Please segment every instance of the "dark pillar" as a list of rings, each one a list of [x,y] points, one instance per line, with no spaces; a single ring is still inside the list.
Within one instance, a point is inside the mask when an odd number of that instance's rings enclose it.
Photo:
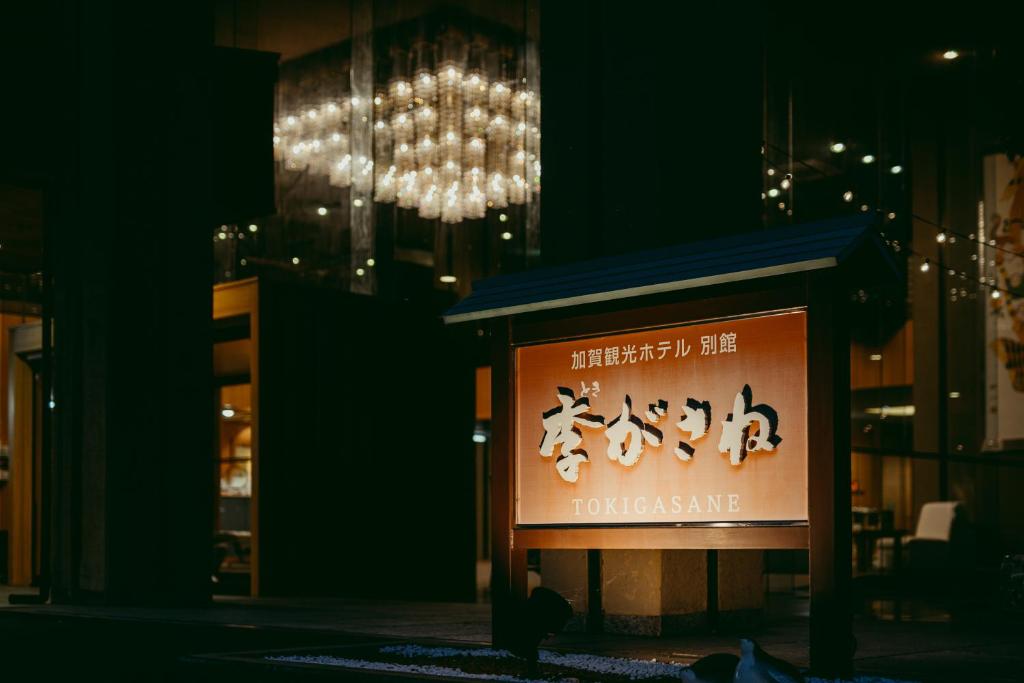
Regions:
[[[812,439],[809,444],[810,604],[810,665],[817,676],[846,676],[851,672],[854,647],[850,593],[852,586],[851,491],[850,408],[850,345],[845,292],[835,272],[809,277],[808,361],[809,373],[809,426]]]
[[[515,641],[515,612],[518,603],[527,597],[527,560],[525,549],[512,549],[512,528],[515,519],[514,500],[514,406],[511,399],[513,376],[510,319],[504,318],[492,322],[492,477],[491,481],[492,503],[492,575],[491,590],[492,612],[492,644],[497,647],[507,647]]]
[[[208,80],[212,27],[206,3],[97,3],[65,5],[53,20],[65,34],[63,68],[52,77],[62,144],[52,160],[59,197],[57,213],[49,219],[47,245],[53,266],[56,358],[54,419],[56,425],[54,598],[63,601],[97,600],[125,604],[194,604],[208,600],[210,588],[212,393],[212,253],[208,185]]]

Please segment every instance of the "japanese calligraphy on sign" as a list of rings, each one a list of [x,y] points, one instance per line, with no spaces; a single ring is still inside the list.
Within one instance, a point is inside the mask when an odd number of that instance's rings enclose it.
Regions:
[[[788,521],[807,520],[807,434],[806,313],[791,311],[524,347],[516,349],[516,512],[518,524],[572,524]]]

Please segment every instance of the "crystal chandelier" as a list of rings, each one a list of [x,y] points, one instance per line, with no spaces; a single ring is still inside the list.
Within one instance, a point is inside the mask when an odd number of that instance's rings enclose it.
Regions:
[[[339,86],[333,98],[308,91],[304,100],[284,103],[274,126],[274,153],[286,169],[326,177],[332,187],[351,187],[381,203],[416,210],[422,219],[439,219],[445,223],[484,218],[487,210],[531,203],[540,189],[540,103],[538,94],[526,88],[523,79],[511,78],[483,46],[446,43],[422,42],[415,46],[386,83],[379,83],[372,102],[361,101]],[[366,121],[372,111],[372,157],[353,157],[350,135],[353,124]]]

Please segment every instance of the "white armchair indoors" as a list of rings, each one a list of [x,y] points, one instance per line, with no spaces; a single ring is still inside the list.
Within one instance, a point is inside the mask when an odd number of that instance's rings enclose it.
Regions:
[[[948,572],[955,569],[968,567],[974,561],[970,525],[964,505],[960,501],[929,502],[922,506],[914,535],[900,539],[884,538],[879,540],[874,564],[876,569]],[[895,541],[902,544],[902,568],[894,567]]]

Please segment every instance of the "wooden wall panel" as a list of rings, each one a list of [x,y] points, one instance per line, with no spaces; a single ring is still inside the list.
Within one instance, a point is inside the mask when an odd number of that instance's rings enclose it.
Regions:
[[[9,408],[10,397],[9,392],[10,334],[11,328],[22,324],[38,322],[37,317],[7,314],[0,314],[0,444],[10,447],[11,439],[10,425],[11,415]],[[11,483],[0,483],[0,531],[9,530],[11,525]]]
[[[213,319],[217,319],[249,314],[253,314],[257,310],[258,292],[258,283],[255,277],[243,280],[219,284],[214,287],[213,302]]]
[[[32,549],[32,515],[34,480],[33,476],[33,452],[32,445],[33,423],[32,407],[33,399],[33,372],[27,363],[16,361],[10,369],[14,379],[13,385],[14,421],[13,426],[15,438],[11,448],[11,524],[9,542],[10,569],[9,584],[16,586],[28,586],[32,580]]]
[[[882,344],[872,345],[856,342],[852,343],[850,351],[851,363],[851,389],[857,389],[879,387],[912,385],[914,381],[913,350],[913,324],[909,319],[900,329]]]

